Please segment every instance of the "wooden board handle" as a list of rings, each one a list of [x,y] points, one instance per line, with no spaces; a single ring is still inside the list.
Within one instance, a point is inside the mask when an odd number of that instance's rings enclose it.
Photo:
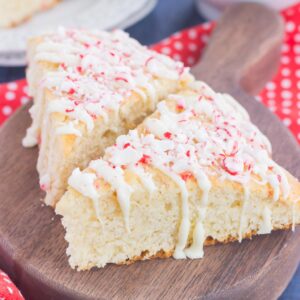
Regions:
[[[260,4],[254,3],[246,3],[242,4],[236,4],[229,7],[219,21],[210,39],[200,63],[193,68],[193,72],[197,79],[205,81],[218,91],[223,92],[234,93],[233,89],[237,87],[241,87],[247,92],[251,94],[255,94],[260,91],[268,80],[270,80],[276,71],[280,60],[280,51],[283,38],[284,28],[283,22],[279,14],[272,10]]]

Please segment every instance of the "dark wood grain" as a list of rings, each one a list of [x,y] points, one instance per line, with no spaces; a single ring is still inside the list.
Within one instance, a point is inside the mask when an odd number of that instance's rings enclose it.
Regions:
[[[104,268],[85,272],[76,272],[68,266],[65,250],[64,232],[59,219],[50,208],[42,207],[35,168],[38,149],[24,149],[21,145],[21,140],[30,121],[27,106],[21,109],[5,124],[0,133],[0,267],[7,271],[29,299],[196,299],[276,299],[286,286],[296,268],[300,254],[300,230],[283,232],[275,232],[270,235],[256,237],[251,241],[206,247],[204,259],[178,261],[171,259],[139,262],[129,266],[110,265]],[[248,110],[253,120],[267,135],[272,141],[275,159],[299,178],[300,174],[300,162],[299,147],[286,128],[265,108],[246,93],[253,93],[260,89],[273,73],[277,64],[282,36],[282,23],[278,16],[261,6],[252,4],[232,7],[224,16],[212,37],[201,64],[194,69],[195,74],[212,85],[215,89],[232,93]]]

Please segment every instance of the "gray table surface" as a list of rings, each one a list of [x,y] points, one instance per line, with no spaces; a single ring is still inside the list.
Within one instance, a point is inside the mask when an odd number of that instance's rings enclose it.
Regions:
[[[159,41],[173,33],[182,29],[196,25],[205,21],[198,13],[194,4],[194,0],[159,0],[159,1],[153,12],[144,19],[133,26],[127,29],[131,36],[137,39],[143,44],[149,45]],[[300,267],[299,267],[291,282],[280,298],[280,300],[300,300]],[[5,82],[25,77],[24,68],[14,68],[0,67],[0,82]]]

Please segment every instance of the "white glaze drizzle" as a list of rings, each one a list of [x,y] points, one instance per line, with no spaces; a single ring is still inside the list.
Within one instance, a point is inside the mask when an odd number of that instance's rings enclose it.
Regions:
[[[263,211],[262,214],[262,222],[260,227],[258,231],[258,234],[267,234],[271,233],[272,229],[273,229],[272,222],[272,213],[270,209],[270,208],[267,207],[269,206],[265,206]]]
[[[248,203],[250,199],[248,182],[254,178],[260,184],[269,185],[273,190],[273,198],[275,202],[281,195],[285,197],[289,196],[289,186],[284,172],[272,160],[270,155],[271,147],[265,136],[251,123],[245,110],[241,108],[235,100],[215,93],[202,82],[191,83],[192,91],[170,96],[169,102],[160,102],[157,107],[157,114],[144,122],[142,133],[137,130],[131,131],[128,135],[120,136],[114,146],[107,148],[104,158],[91,163],[90,167],[94,169],[101,169],[98,176],[103,177],[115,190],[124,188],[125,192],[118,193],[119,200],[127,225],[129,221],[130,196],[132,191],[126,183],[124,177],[127,168],[130,171],[137,167],[144,169],[146,165],[158,169],[174,181],[180,190],[181,200],[181,217],[174,257],[179,258],[195,258],[203,256],[203,244],[206,237],[204,223],[211,185],[209,176],[217,176],[221,180],[228,180],[236,182],[242,185],[244,193],[243,203],[239,222],[238,237],[241,242],[244,232]],[[195,178],[202,194],[197,210],[197,218],[193,233],[193,241],[190,247],[186,250],[190,228],[190,219],[188,197],[188,192],[185,181]],[[102,171],[106,168],[95,168],[97,164],[106,166],[107,171]],[[233,109],[236,114],[231,114]],[[144,180],[144,184],[149,184]],[[118,177],[118,180],[112,179]]]

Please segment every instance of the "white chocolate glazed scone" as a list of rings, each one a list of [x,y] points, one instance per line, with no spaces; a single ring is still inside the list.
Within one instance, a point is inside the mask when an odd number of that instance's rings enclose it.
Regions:
[[[154,257],[199,258],[203,257],[203,246],[218,242],[239,241],[254,234],[268,234],[274,229],[293,228],[300,220],[300,207],[299,203],[300,187],[299,182],[271,159],[271,145],[265,136],[252,124],[246,111],[230,96],[216,93],[203,83],[195,82],[190,84],[190,88],[185,91],[169,96],[166,101],[160,102],[156,111],[139,126],[128,134],[118,137],[115,145],[106,149],[103,159],[92,161],[84,172],[76,168],[69,179],[69,188],[56,207],[56,212],[62,216],[62,222],[66,230],[66,239],[69,244],[67,251],[71,267],[81,270],[89,269],[95,266],[102,267],[109,263],[125,263]]]
[[[50,8],[57,4],[61,0],[0,0],[0,28],[7,28],[16,26],[30,18],[36,13]]]
[[[165,56],[152,51],[141,45],[122,31],[105,32],[95,31],[68,30],[61,28],[56,33],[35,38],[30,42],[28,54],[29,58],[29,68],[27,74],[30,90],[34,100],[34,105],[30,110],[33,121],[23,141],[23,146],[33,146],[39,143],[40,149],[37,167],[40,177],[40,185],[46,192],[45,203],[53,206],[64,192],[67,184],[67,179],[75,167],[86,167],[88,162],[103,155],[104,149],[114,143],[117,136],[127,133],[129,129],[135,128],[146,116],[153,112],[158,102],[171,92],[175,92],[185,87],[193,78],[181,62],[176,62]]]

